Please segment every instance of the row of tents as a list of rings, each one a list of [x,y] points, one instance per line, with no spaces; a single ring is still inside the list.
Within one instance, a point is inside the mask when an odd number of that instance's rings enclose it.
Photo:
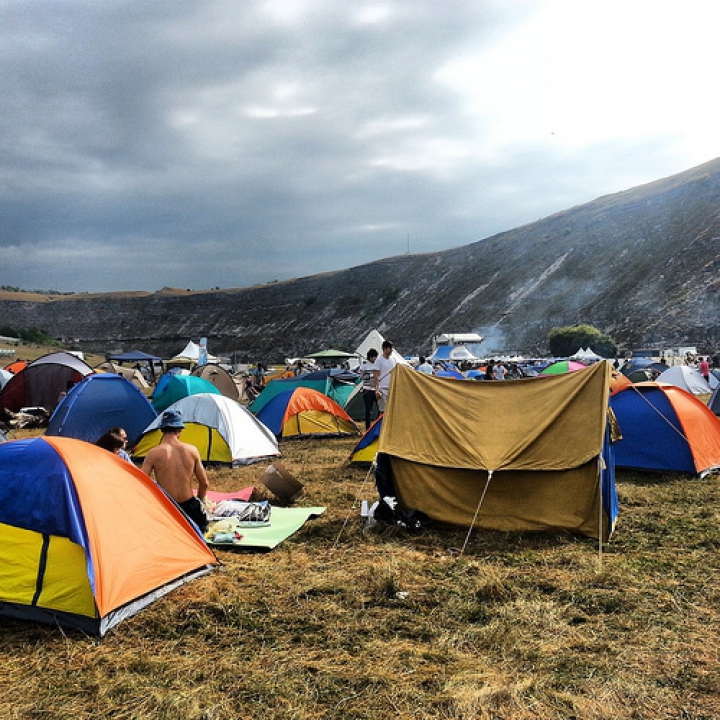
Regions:
[[[643,383],[613,390],[611,365],[599,363],[573,372],[513,382],[463,382],[423,375],[402,364],[395,369],[385,416],[371,428],[377,443],[365,460],[377,463],[379,492],[397,497],[401,505],[424,513],[437,522],[510,530],[563,530],[607,541],[612,534],[619,510],[615,485],[615,467],[703,473],[720,466],[720,420],[692,393],[665,384]],[[0,443],[0,538],[0,593],[0,613],[64,624],[100,635],[162,594],[212,568],[216,561],[196,529],[142,471],[91,444],[110,425],[123,425],[140,450],[158,440],[157,409],[133,384],[112,373],[93,373],[72,362],[60,375],[74,382],[55,409],[45,437]],[[182,408],[188,440],[202,448],[203,458],[212,459],[212,449],[227,444],[226,460],[235,461],[236,447],[257,431],[263,440],[265,457],[278,453],[278,439],[292,436],[293,427],[310,435],[325,434],[328,422],[333,434],[357,433],[357,426],[328,392],[347,403],[357,385],[330,373],[324,376],[324,390],[278,380],[268,384],[269,395],[250,410],[217,391],[190,393],[170,403]],[[37,369],[15,385],[50,394],[48,378]],[[240,426],[239,438],[228,443],[228,428]],[[138,498],[149,512],[137,513]],[[209,422],[210,407],[218,419]],[[247,461],[248,449],[239,452]]]
[[[249,409],[238,402],[236,385],[228,373],[219,366],[204,365],[198,375],[167,373],[160,378],[150,399],[133,383],[121,376],[110,372],[97,373],[76,356],[66,353],[53,353],[29,364],[10,379],[0,393],[0,407],[16,413],[27,407],[41,406],[52,411],[46,434],[72,437],[94,442],[112,426],[121,426],[126,430],[130,446],[135,448],[135,457],[142,457],[159,437],[156,419],[164,410],[172,408],[182,412],[205,461],[244,464],[269,455],[278,455],[277,440],[283,438],[322,435],[358,434],[359,430],[353,419],[333,397],[344,404],[357,383],[337,379],[330,370],[303,377],[301,382],[278,380],[268,384],[255,406]],[[200,435],[208,437],[200,442]]]
[[[122,425],[134,450],[132,459],[140,459],[160,440],[159,415],[166,407],[181,411],[186,426],[180,438],[197,446],[205,462],[242,463],[280,456],[278,440],[297,435],[360,433],[354,422],[330,397],[311,387],[291,387],[268,398],[256,414],[222,392],[222,382],[191,375],[169,374],[159,382],[151,399],[132,381],[112,372],[96,372],[71,353],[54,353],[15,369],[0,392],[0,406],[22,409],[29,405],[48,405],[53,411],[44,436],[10,441],[0,435],[0,614],[65,626],[99,636],[177,586],[210,571],[218,563],[198,529],[151,479],[136,467],[94,444],[108,428]]]
[[[68,384],[72,387],[54,411],[47,431],[49,435],[68,436],[95,442],[110,426],[119,425],[126,429],[131,447],[136,447],[136,457],[141,458],[158,441],[157,414],[170,407],[180,410],[193,429],[194,441],[206,461],[242,464],[279,453],[276,440],[290,437],[359,434],[356,422],[364,412],[359,381],[355,373],[334,369],[271,381],[248,409],[234,400],[235,385],[228,373],[218,366],[203,366],[207,377],[167,373],[161,378],[150,400],[133,384],[112,373],[95,373],[80,359],[68,353],[56,353],[39,359],[19,371],[0,393],[0,406],[16,410],[27,404],[49,404]],[[693,367],[677,366],[664,371],[656,380],[664,395],[678,399],[675,404],[691,405],[684,395],[705,395],[711,388]],[[637,395],[648,394],[647,383],[617,382],[624,377],[613,372],[611,391],[632,387]],[[720,411],[720,381],[712,374],[715,390],[707,407],[717,415]],[[563,373],[586,367],[566,363]],[[638,423],[625,422],[626,433]],[[611,406],[627,402],[613,398]],[[669,388],[680,388],[686,392],[677,394]],[[691,470],[686,463],[683,471]]]

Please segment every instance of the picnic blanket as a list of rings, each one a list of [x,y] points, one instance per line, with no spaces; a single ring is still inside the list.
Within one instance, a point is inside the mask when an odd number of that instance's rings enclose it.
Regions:
[[[269,526],[247,527],[232,518],[223,518],[211,521],[205,536],[208,545],[215,548],[230,549],[238,549],[271,550],[300,529],[308,519],[318,516],[325,512],[326,507],[295,507],[289,508],[272,506]],[[223,540],[218,542],[214,539],[218,534]],[[222,530],[219,534],[216,529]]]

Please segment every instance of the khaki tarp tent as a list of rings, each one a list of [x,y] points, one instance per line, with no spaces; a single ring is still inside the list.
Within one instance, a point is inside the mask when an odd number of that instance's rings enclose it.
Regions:
[[[439,379],[399,366],[394,369],[378,450],[388,456],[398,499],[402,506],[424,512],[434,520],[464,526],[476,525],[501,530],[543,530],[562,529],[593,537],[609,538],[617,511],[612,462],[604,462],[610,374],[609,363],[600,363],[584,370],[552,377],[497,383],[473,383]]]
[[[230,399],[240,401],[240,393],[238,387],[230,374],[220,365],[213,363],[208,363],[193,370],[192,374],[205,379],[212,383],[220,392],[224,396]]]

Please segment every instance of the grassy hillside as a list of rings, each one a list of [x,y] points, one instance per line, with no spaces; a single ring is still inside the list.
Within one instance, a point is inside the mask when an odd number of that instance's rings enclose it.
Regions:
[[[342,466],[355,440],[285,442],[284,463],[307,487],[302,504],[327,506],[327,511],[269,554],[219,551],[219,570],[178,590],[112,631],[102,642],[51,628],[0,618],[0,716],[8,718],[175,718],[179,719],[280,718],[468,718],[516,720],[545,719],[716,718],[720,700],[720,479],[628,474],[619,476],[621,511],[615,536],[599,556],[596,542],[566,535],[474,531],[463,555],[464,530],[437,528],[415,538],[393,528],[363,529],[353,503],[360,498],[373,499],[374,488],[365,471]],[[212,487],[228,491],[256,483],[264,467],[209,471]]]
[[[474,243],[441,252],[391,257],[347,269],[252,287],[207,291],[165,288],[155,293],[117,293],[41,297],[37,301],[14,294],[0,295],[0,314],[11,327],[40,327],[50,335],[89,349],[107,352],[136,349],[171,358],[189,341],[207,337],[213,353],[236,357],[241,362],[276,362],[330,347],[353,351],[373,327],[392,340],[401,354],[430,354],[434,335],[450,332],[477,332],[485,337],[482,350],[490,354],[547,354],[547,333],[554,327],[590,323],[612,337],[624,348],[694,346],[704,355],[720,347],[720,255],[717,250],[720,233],[720,159],[683,173],[587,203]]]

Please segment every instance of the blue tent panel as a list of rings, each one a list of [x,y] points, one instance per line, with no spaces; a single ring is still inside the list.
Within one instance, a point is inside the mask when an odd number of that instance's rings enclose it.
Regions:
[[[696,473],[695,464],[682,428],[672,405],[663,392],[656,388],[649,388],[641,392],[622,391],[611,397],[610,404],[617,418],[623,438],[614,445],[616,466],[659,471],[670,471]]]
[[[353,454],[363,449],[374,442],[378,440],[382,427],[382,423],[383,415],[380,415],[372,424],[357,444],[353,450]]]
[[[606,428],[602,453],[604,466],[601,471],[601,487],[603,507],[608,522],[607,533],[608,538],[612,535],[615,523],[620,511],[616,485],[615,469],[616,465],[615,454],[615,447],[611,440],[610,426],[609,422]]]
[[[288,403],[296,388],[291,388],[273,396],[257,414],[258,419],[276,436],[280,436],[282,433],[283,420]]]
[[[0,444],[0,464],[3,470],[0,486],[0,523],[33,531],[41,527],[44,533],[64,537],[87,549],[89,545],[80,504],[72,479],[65,463],[55,449],[41,438],[28,438]]]

